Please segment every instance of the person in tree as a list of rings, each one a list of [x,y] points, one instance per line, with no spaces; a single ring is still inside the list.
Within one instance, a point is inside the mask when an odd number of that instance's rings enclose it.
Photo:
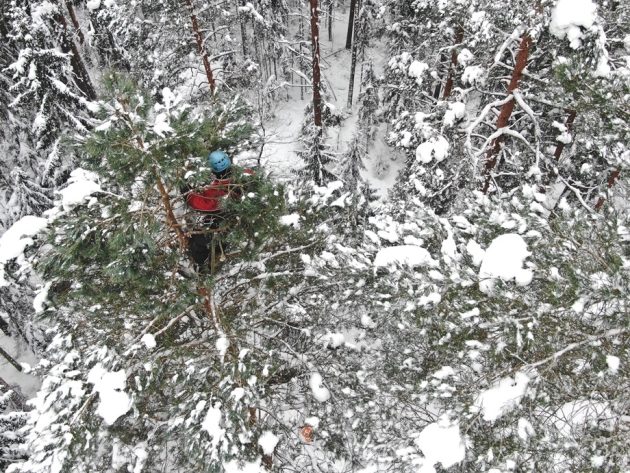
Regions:
[[[225,231],[227,216],[224,206],[225,199],[230,198],[236,199],[242,195],[243,183],[235,182],[235,167],[227,153],[222,150],[215,150],[209,154],[208,161],[215,178],[209,185],[200,189],[192,189],[187,186],[182,189],[187,205],[193,210],[204,214],[202,221],[201,228],[196,229],[190,236],[188,242],[189,253],[193,260],[200,269],[208,266],[210,256],[213,244],[223,253],[225,248],[218,235]],[[245,168],[241,172],[245,175],[253,175],[253,170]]]

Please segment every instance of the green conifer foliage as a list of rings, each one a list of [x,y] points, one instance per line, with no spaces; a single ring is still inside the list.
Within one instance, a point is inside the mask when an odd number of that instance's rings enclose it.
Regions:
[[[200,230],[185,224],[189,218],[179,191],[186,161],[198,161],[212,148],[238,150],[238,142],[245,142],[252,130],[245,120],[247,109],[235,102],[217,104],[203,117],[180,105],[170,91],[164,91],[164,104],[154,104],[127,79],[111,75],[108,87],[112,99],[101,104],[101,122],[80,146],[86,167],[100,177],[99,197],[58,217],[52,234],[48,254],[40,268],[53,285],[50,296],[56,309],[48,314],[59,327],[59,351],[72,351],[72,359],[62,356],[58,361],[73,372],[74,389],[63,388],[68,380],[63,375],[48,383],[43,391],[57,399],[54,405],[38,404],[38,408],[51,413],[51,428],[69,429],[70,436],[46,442],[31,438],[36,452],[25,466],[26,470],[62,459],[71,471],[105,471],[113,453],[130,464],[178,465],[186,471],[221,471],[217,461],[235,458],[255,460],[259,454],[257,443],[240,441],[238,434],[254,440],[260,427],[251,419],[250,392],[235,400],[233,389],[246,386],[251,371],[260,374],[257,351],[244,368],[238,345],[249,336],[249,326],[241,324],[243,306],[224,302],[231,298],[218,296],[225,288],[225,276],[194,272],[186,248],[188,231]],[[252,257],[266,246],[270,236],[280,234],[278,217],[284,206],[284,191],[271,184],[260,169],[251,178],[237,172],[233,179],[241,195],[227,204],[230,243],[246,257]],[[112,422],[101,415],[108,396],[98,388],[98,372],[124,373],[125,385],[118,393],[128,393],[131,407]],[[205,407],[226,413],[221,427],[227,432],[222,442],[199,427],[207,414]],[[140,447],[157,454],[141,461],[136,453]],[[227,288],[239,296],[245,286],[241,283]],[[166,460],[167,445],[176,445]],[[262,278],[258,285],[266,287],[268,282]],[[55,343],[50,356],[55,361]]]

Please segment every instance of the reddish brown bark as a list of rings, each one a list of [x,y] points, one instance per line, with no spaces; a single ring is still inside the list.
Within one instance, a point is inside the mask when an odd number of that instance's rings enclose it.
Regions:
[[[532,42],[531,38],[527,32],[522,37],[511,79],[506,94],[510,94],[517,89],[527,63]],[[491,172],[497,164],[497,158],[501,148],[503,140],[501,136],[494,139],[486,153],[485,169],[484,173],[486,177],[483,188],[483,194],[487,193],[491,180]],[[502,106],[496,125],[497,130],[507,126],[515,105],[515,101],[513,98]]]
[[[456,47],[459,44],[463,41],[464,33],[463,27],[458,27],[455,37],[455,45],[453,48],[451,56],[451,63],[449,69],[448,77],[446,82],[444,91],[443,95],[443,99],[447,98],[451,95],[454,81],[454,76],[455,70],[458,64],[458,55]]]
[[[76,45],[69,34],[67,22],[63,14],[59,13],[54,14],[54,19],[62,28],[62,50],[66,53],[71,52],[71,64],[75,78],[76,84],[79,88],[86,96],[89,100],[96,100],[97,96],[94,88],[84,63]]]
[[[204,45],[203,35],[200,30],[198,20],[194,12],[194,8],[192,0],[184,0],[190,12],[190,16],[192,25],[193,33],[197,46],[198,53],[201,55],[211,93],[214,94],[215,90],[215,82],[207,52]]]
[[[69,13],[72,23],[76,31],[80,44],[84,44],[85,38],[81,30],[80,25],[77,18],[76,13],[72,4],[69,0],[65,0],[65,4]]]
[[[156,183],[162,199],[167,219],[167,223],[170,228],[175,231],[182,251],[185,251],[188,245],[188,241],[180,224],[174,214],[169,195],[159,175],[156,166],[153,170]]]
[[[620,171],[619,169],[615,169],[610,175],[608,179],[607,185],[608,189],[612,188],[620,176]],[[597,202],[595,206],[595,210],[600,210],[605,202],[607,200],[603,197],[600,197]]]
[[[577,114],[576,110],[570,110],[565,123],[568,133],[572,132],[573,127],[575,119]],[[565,143],[559,142],[556,148],[554,155],[555,159],[559,160],[562,153],[565,147]]]
[[[318,4],[318,0],[310,0],[311,18],[311,31],[313,63],[313,83],[312,81],[313,96],[314,122],[316,126],[321,127],[322,125],[321,98],[321,88],[320,57],[319,34]]]

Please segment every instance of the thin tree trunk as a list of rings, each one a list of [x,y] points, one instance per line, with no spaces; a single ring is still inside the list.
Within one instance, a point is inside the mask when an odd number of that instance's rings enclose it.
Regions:
[[[361,4],[361,0],[355,0],[358,2],[358,6],[359,14],[355,15],[355,24],[353,28],[353,39],[352,44],[351,63],[349,85],[348,98],[347,105],[348,109],[351,109],[353,101],[354,86],[355,78],[355,74],[358,52],[358,42],[361,40],[357,37],[360,35],[359,28],[360,14]]]
[[[194,8],[192,0],[184,0],[189,10],[194,37],[197,45],[198,53],[201,55],[208,82],[210,89],[212,95],[215,91],[215,82],[212,71],[207,52],[205,48],[203,37],[200,30],[197,18],[194,12]]]
[[[329,0],[328,15],[328,35],[329,41],[331,41],[332,43],[333,37],[332,33],[333,19],[333,10],[334,0]]]
[[[54,16],[55,21],[62,27],[62,48],[66,53],[70,52],[72,53],[71,64],[75,77],[75,81],[80,90],[85,94],[88,99],[92,100],[96,100],[97,96],[89,75],[76,45],[69,34],[67,22],[63,14],[57,12]]]
[[[22,366],[7,352],[1,347],[0,348],[0,355],[3,357],[20,372],[24,371],[23,370]]]
[[[458,45],[463,41],[464,33],[464,29],[460,26],[457,30],[454,40],[455,40],[455,44],[452,50],[451,57],[451,63],[449,67],[449,71],[443,95],[443,99],[447,98],[451,95],[454,81],[455,70],[458,64],[458,53],[456,47]]]
[[[615,169],[610,175],[608,179],[607,185],[608,189],[612,188],[620,176],[620,171],[619,169]],[[600,197],[597,202],[595,206],[595,210],[600,210],[605,202],[607,200],[603,197]]]
[[[351,0],[349,16],[348,24],[348,28],[345,49],[351,49],[353,34],[355,11],[355,9],[357,0]]]
[[[76,13],[72,4],[70,0],[65,0],[65,4],[69,13],[72,23],[78,35],[80,44],[85,44],[85,38],[80,27],[80,25],[77,18]]]
[[[575,119],[577,114],[576,110],[570,110],[565,123],[568,132],[572,131]],[[563,151],[565,147],[565,143],[559,141],[554,154],[554,159],[559,160]]]
[[[237,11],[237,16],[239,20],[241,33],[242,41],[243,56],[246,57],[248,56],[247,45],[247,34],[246,29],[245,22],[242,15],[239,10],[238,3],[236,3]],[[240,4],[244,4],[244,0],[242,0]]]
[[[517,56],[510,83],[507,90],[508,95],[512,93],[518,86],[526,66],[532,41],[528,33],[524,33],[522,37]],[[497,137],[492,143],[486,153],[486,160],[484,173],[486,177],[483,188],[483,194],[487,193],[491,180],[491,173],[497,163],[497,158],[503,142],[502,137]],[[502,106],[496,125],[497,130],[507,126],[515,105],[515,100],[513,98]]]
[[[319,31],[318,6],[318,0],[310,0],[311,17],[311,29],[312,51],[313,83],[312,81],[313,97],[314,120],[315,126],[322,127],[321,94],[320,87],[321,83],[320,62]]]

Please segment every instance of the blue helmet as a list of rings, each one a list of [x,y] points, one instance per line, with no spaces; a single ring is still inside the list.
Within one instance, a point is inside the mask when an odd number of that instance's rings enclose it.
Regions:
[[[225,171],[231,167],[231,162],[229,156],[224,151],[220,150],[215,150],[209,154],[208,159],[209,164],[213,172],[217,173]]]

